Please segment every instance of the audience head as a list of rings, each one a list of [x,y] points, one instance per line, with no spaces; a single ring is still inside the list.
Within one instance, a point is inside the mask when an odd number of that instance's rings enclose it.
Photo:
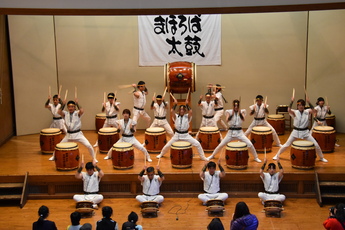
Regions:
[[[212,220],[207,227],[208,230],[224,230],[224,227],[220,219],[218,218],[213,218]]]
[[[102,214],[104,218],[110,218],[112,215],[113,211],[111,207],[109,206],[104,206],[102,209]]]
[[[80,224],[81,214],[78,212],[75,212],[71,213],[70,217],[72,225],[78,225]]]
[[[239,202],[236,204],[235,211],[233,217],[234,220],[243,216],[248,215],[250,214],[249,209],[245,202]]]

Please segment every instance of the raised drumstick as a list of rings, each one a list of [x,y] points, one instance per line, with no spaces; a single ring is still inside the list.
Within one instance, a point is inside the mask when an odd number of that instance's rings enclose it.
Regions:
[[[295,88],[293,88],[292,97],[293,98],[295,98]]]
[[[119,90],[120,89],[123,89],[133,87],[132,84],[128,84],[130,85],[118,85]]]
[[[163,98],[164,98],[167,90],[167,88],[166,86],[162,97]]]
[[[158,164],[159,166],[161,158],[159,158],[157,166]]]
[[[58,95],[60,95],[61,94],[62,86],[61,84],[59,88]]]
[[[267,104],[267,95],[265,98],[265,102],[264,103],[266,107]]]
[[[67,99],[68,92],[68,88],[65,93],[64,101],[65,100]]]
[[[176,99],[170,91],[170,93],[171,96],[175,101]]]
[[[104,92],[103,102],[105,103],[106,101],[106,92]]]
[[[77,87],[75,87],[75,100],[77,97]]]
[[[48,95],[51,96],[51,86],[49,86],[48,89]]]

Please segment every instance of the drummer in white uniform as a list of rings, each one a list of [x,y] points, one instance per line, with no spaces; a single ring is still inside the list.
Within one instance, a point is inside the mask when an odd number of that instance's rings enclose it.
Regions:
[[[246,111],[245,109],[240,109],[240,101],[238,100],[234,100],[233,103],[233,109],[228,110],[227,109],[225,113],[226,115],[226,119],[228,122],[229,126],[229,130],[226,135],[221,142],[207,159],[209,160],[214,158],[217,153],[221,151],[223,147],[227,145],[231,140],[239,140],[245,143],[250,150],[254,158],[254,161],[259,162],[261,162],[253,145],[249,139],[244,135],[242,128],[242,123],[245,119]]]
[[[151,120],[150,116],[146,113],[145,109],[146,101],[146,95],[148,95],[148,91],[145,85],[145,82],[143,81],[139,81],[137,85],[133,84],[132,86],[134,87],[133,98],[134,103],[133,114],[133,122],[134,120],[137,124],[139,117],[141,117],[141,115],[146,122],[147,127],[151,126],[150,125]]]
[[[276,172],[276,166],[273,162],[268,165],[267,172],[264,172],[265,167],[267,163],[267,159],[265,157],[264,163],[260,170],[260,176],[264,184],[265,192],[259,192],[258,195],[262,202],[263,203],[267,200],[276,200],[282,202],[285,200],[285,195],[279,193],[279,184],[282,180],[284,171],[278,159],[277,162],[279,168],[279,172]]]
[[[302,98],[297,101],[297,110],[291,109],[292,106],[294,101],[294,96],[293,98],[292,96],[290,105],[288,109],[290,116],[293,117],[294,121],[293,126],[294,124],[294,128],[285,144],[280,148],[278,152],[273,158],[273,160],[276,160],[292,143],[294,141],[297,139],[302,139],[313,142],[317,154],[322,162],[328,162],[324,157],[321,149],[319,145],[315,139],[313,138],[308,129],[309,123],[309,115],[313,113],[314,108],[312,104],[310,102],[308,98],[307,97],[307,101],[311,109],[306,109],[305,111],[305,102]]]
[[[58,113],[64,118],[67,130],[67,134],[66,135],[61,142],[79,142],[85,146],[88,150],[93,160],[98,161],[95,159],[95,155],[94,150],[92,146],[88,140],[86,139],[81,130],[81,118],[84,113],[84,109],[78,104],[78,100],[76,98],[75,101],[69,101],[67,104],[68,111],[64,111],[63,108],[64,110],[65,102],[59,110]],[[48,160],[55,160],[55,151],[52,157]],[[79,110],[75,110],[77,106]]]
[[[327,114],[331,114],[330,107],[326,105],[325,104],[324,98],[320,97],[317,100],[316,105],[318,105],[314,108],[314,112],[313,114],[314,120],[313,125],[311,131],[312,133],[313,128],[316,126],[327,126],[326,120],[326,116]]]
[[[164,175],[160,170],[159,165],[156,166],[158,175],[155,175],[154,167],[148,167],[145,165],[142,171],[139,173],[138,178],[143,188],[143,195],[137,195],[136,198],[140,203],[147,201],[155,201],[159,204],[163,202],[165,198],[161,195],[159,195],[160,191],[160,187],[162,183],[165,179]],[[144,174],[146,170],[146,175],[144,175]]]
[[[169,150],[172,144],[177,141],[186,141],[190,143],[197,148],[198,154],[199,152],[199,157],[203,160],[207,160],[207,159],[204,154],[203,147],[202,149],[201,144],[188,133],[189,125],[190,120],[191,122],[192,116],[192,110],[188,105],[188,100],[186,100],[186,105],[181,105],[179,108],[179,113],[175,113],[175,110],[177,105],[177,101],[175,98],[174,103],[174,105],[171,111],[171,115],[175,114],[174,118],[173,118],[175,125],[175,134],[170,140],[163,148],[160,154],[155,157],[160,158],[164,156]],[[187,110],[188,110],[188,114],[185,114]]]
[[[134,133],[136,132],[136,127],[137,123],[134,120],[130,119],[131,112],[127,109],[124,109],[122,113],[124,119],[118,120],[118,129],[121,135],[121,138],[115,143],[125,142],[133,144],[133,146],[143,153],[145,155],[146,159],[148,162],[152,162],[152,161],[148,152],[147,151],[138,140],[134,137]],[[103,159],[111,159],[112,157],[112,148],[109,149],[107,156]]]
[[[223,201],[223,202],[228,198],[228,194],[226,193],[220,193],[220,179],[224,177],[226,174],[223,167],[221,166],[221,162],[219,158],[218,165],[218,166],[220,170],[216,170],[216,163],[214,162],[210,162],[206,163],[200,172],[200,177],[203,181],[203,185],[204,191],[206,193],[200,194],[199,193],[198,197],[203,203],[203,205],[206,205],[207,201],[211,199],[219,199]],[[208,169],[208,171],[205,170]]]
[[[82,201],[89,201],[93,202],[93,204],[92,208],[96,209],[98,208],[97,204],[98,204],[103,200],[103,196],[100,194],[98,194],[99,190],[99,183],[101,179],[104,175],[103,171],[97,166],[96,162],[88,162],[85,167],[87,172],[82,172],[82,171],[84,167],[84,162],[82,161],[78,170],[74,176],[78,179],[82,179],[83,181],[83,188],[84,194],[78,194],[74,195],[73,199],[77,202]],[[96,173],[94,169],[98,170],[97,171]]]
[[[51,112],[53,116],[53,120],[50,126],[50,128],[56,128],[60,129],[63,133],[67,133],[67,132],[64,120],[60,114],[59,115],[58,111],[61,107],[62,102],[59,95],[54,95],[53,98],[53,103],[50,103],[51,97],[49,94],[47,102],[45,104],[45,108],[49,109]]]
[[[168,135],[171,137],[175,134],[174,133],[169,123],[166,118],[167,114],[167,103],[162,96],[163,95],[157,95],[156,98],[152,98],[151,108],[154,112],[155,119],[154,120],[150,127],[151,128],[156,127],[160,127],[164,128]],[[156,99],[156,103],[155,101]]]
[[[253,127],[258,126],[265,126],[269,127],[272,131],[272,135],[273,139],[276,144],[276,146],[280,147],[282,146],[280,142],[280,140],[275,130],[267,121],[265,115],[269,113],[267,104],[263,103],[263,96],[259,94],[256,98],[256,103],[252,105],[249,107],[251,111],[250,115],[254,115],[254,119],[244,134],[246,136],[248,136],[252,130]]]
[[[219,125],[217,126],[223,130],[226,130],[227,128],[226,124],[222,119],[222,118],[224,114],[224,102],[227,103],[227,102],[222,93],[222,87],[220,84],[216,84],[215,90],[214,94],[217,100],[217,104],[215,107],[215,112],[214,117],[216,124],[219,124],[220,122],[220,127]]]

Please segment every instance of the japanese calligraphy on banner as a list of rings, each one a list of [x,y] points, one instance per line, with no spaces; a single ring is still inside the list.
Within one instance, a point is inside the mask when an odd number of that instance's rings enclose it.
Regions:
[[[221,65],[221,15],[160,15],[158,16],[138,16],[139,36],[139,66],[161,66],[169,62],[184,61],[194,62],[198,65]]]

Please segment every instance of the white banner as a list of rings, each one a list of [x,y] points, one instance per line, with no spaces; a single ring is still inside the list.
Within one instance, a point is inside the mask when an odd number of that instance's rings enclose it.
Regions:
[[[138,16],[139,36],[139,66],[161,66],[169,62],[184,61],[193,62],[199,65],[221,65],[221,15],[162,15],[158,16]]]

